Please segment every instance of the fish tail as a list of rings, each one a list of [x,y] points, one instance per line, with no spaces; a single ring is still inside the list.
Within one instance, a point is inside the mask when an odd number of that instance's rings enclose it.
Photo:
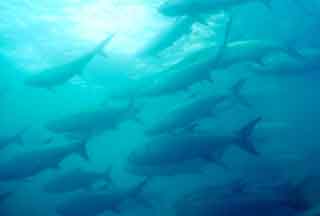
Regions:
[[[231,94],[235,101],[239,104],[245,107],[250,108],[253,106],[248,102],[247,98],[244,97],[242,93],[243,88],[245,84],[247,81],[248,80],[244,78],[239,80],[231,87]]]
[[[222,42],[220,46],[218,48],[217,54],[215,59],[215,63],[218,63],[223,55],[225,49],[229,41],[230,37],[231,29],[233,21],[233,19],[232,15],[229,15],[227,20],[224,33]]]
[[[103,177],[105,181],[110,183],[113,184],[113,182],[111,174],[112,170],[112,166],[110,164],[110,167],[109,165],[103,174]]]
[[[26,127],[22,129],[15,135],[14,139],[16,143],[20,145],[24,145],[23,138],[24,135],[29,128],[27,127]]]
[[[113,39],[114,35],[115,34],[110,34],[112,35],[109,35],[103,40],[98,44],[94,51],[95,54],[100,54],[104,56],[106,56],[106,55],[103,51],[104,47],[109,44],[112,39]]]
[[[76,150],[79,155],[84,159],[88,161],[90,159],[86,148],[87,143],[89,139],[90,138],[86,138],[82,139],[78,141],[76,142],[78,143],[75,143],[77,150]]]
[[[251,154],[258,155],[260,155],[259,154],[254,145],[251,138],[252,138],[252,134],[254,129],[256,126],[262,119],[261,117],[258,117],[244,125],[238,132],[238,136],[237,145],[242,149]]]

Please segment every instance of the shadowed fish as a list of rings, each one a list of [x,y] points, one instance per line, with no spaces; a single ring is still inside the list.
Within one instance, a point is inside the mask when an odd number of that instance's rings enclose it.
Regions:
[[[264,57],[274,53],[285,53],[297,59],[303,59],[304,57],[294,49],[278,42],[259,40],[245,40],[243,41],[237,41],[229,43],[225,42],[219,47],[214,46],[212,47],[206,48],[188,57],[175,65],[167,71],[164,71],[162,76],[149,83],[147,87],[143,86],[142,88],[138,89],[136,95],[141,96],[156,96],[168,94],[183,90],[187,90],[190,86],[198,82],[207,80],[211,82],[211,71],[225,69],[233,65],[248,62],[254,62],[260,65]],[[218,53],[213,51],[218,49]],[[227,40],[227,35],[224,39]]]
[[[258,153],[251,140],[251,135],[257,123],[260,122],[261,118],[256,118],[248,123],[240,129],[237,133],[233,133],[229,135],[223,135],[217,136],[209,134],[192,134],[188,133],[177,135],[163,135],[153,138],[144,145],[144,147],[137,149],[131,153],[128,159],[131,164],[145,166],[143,165],[155,166],[168,165],[180,163],[186,161],[197,159],[201,159],[218,164],[221,164],[221,159],[226,149],[232,145],[236,145],[251,154],[257,155]]]
[[[196,17],[202,14],[208,14],[217,12],[221,10],[227,10],[233,7],[253,2],[262,2],[266,7],[271,8],[271,0],[200,0],[202,1],[194,0],[169,0],[160,6],[158,11],[162,14],[166,16],[172,17],[179,16],[191,16]]]
[[[118,98],[123,99],[123,98],[146,97],[158,96],[175,93],[181,91],[188,90],[189,87],[198,82],[205,81],[211,81],[211,72],[214,68],[218,57],[220,57],[215,50],[221,50],[225,45],[225,40],[227,40],[230,31],[232,20],[229,18],[226,24],[224,35],[225,34],[221,47],[215,46],[198,50],[188,55],[183,59],[166,70],[160,73],[154,74],[152,76],[148,76],[136,81],[134,85],[130,88],[120,92],[114,93],[116,94],[110,97],[114,98]]]
[[[88,156],[85,147],[87,141],[81,141],[79,142],[75,142],[71,144],[67,145],[59,146],[54,146],[35,150],[27,152],[23,152],[0,164],[0,181],[18,180],[34,176],[44,170],[51,168],[57,168],[62,160],[69,155],[75,153],[79,153],[83,158],[88,159]]]
[[[197,216],[195,215],[209,216],[213,215],[234,216],[241,214],[252,216],[261,215],[265,216],[272,215],[281,215],[292,216],[297,215],[297,212],[302,212],[306,210],[303,200],[299,201],[294,199],[290,191],[293,188],[288,188],[288,185],[278,186],[256,189],[253,190],[249,188],[243,187],[236,190],[233,188],[224,188],[224,190],[218,190],[214,187],[205,187],[186,195],[175,203],[175,211],[177,216]]]
[[[216,69],[222,69],[231,66],[235,64],[246,62],[254,62],[258,64],[262,62],[263,58],[269,55],[277,53],[285,53],[292,57],[299,59],[305,58],[295,49],[284,44],[280,42],[263,40],[244,40],[242,41],[237,41],[226,43],[224,47],[221,48],[219,56],[214,67]]]
[[[142,193],[144,188],[148,181],[146,179],[137,185],[129,189],[125,190],[114,190],[103,192],[98,192],[88,191],[73,197],[65,202],[59,205],[56,209],[57,213],[62,216],[73,216],[77,215],[86,216],[95,216],[103,213],[104,212],[109,211],[119,214],[121,211],[121,206],[124,202],[132,199],[134,200],[138,200]]]
[[[229,21],[227,25],[226,35],[224,41],[220,47],[214,46],[202,50],[188,57],[175,65],[169,70],[164,72],[163,76],[152,82],[146,88],[142,88],[141,92],[137,91],[137,95],[148,96],[156,96],[173,93],[182,90],[186,90],[195,83],[206,80],[211,81],[211,71],[225,69],[233,65],[249,62],[253,62],[261,65],[263,58],[271,54],[278,53],[285,53],[292,57],[300,60],[305,58],[295,49],[287,46],[281,43],[272,41],[256,40],[247,40],[231,42],[227,42],[228,37],[232,20]],[[217,53],[213,51],[216,50],[218,49]]]
[[[75,169],[69,170],[62,174],[55,176],[51,179],[44,186],[44,191],[50,193],[59,193],[72,192],[81,189],[90,189],[97,181],[102,180],[106,182],[107,183],[112,183],[111,176],[111,168],[109,168],[103,173],[85,170],[78,168]]]
[[[60,133],[68,135],[78,135],[90,138],[94,135],[101,133],[107,130],[111,130],[115,129],[123,122],[132,119],[137,121],[137,115],[138,111],[137,108],[133,103],[129,102],[128,106],[116,107],[99,107],[95,109],[81,112],[63,117],[59,119],[49,122],[46,126],[49,130],[55,133]]]
[[[86,67],[95,56],[102,52],[103,48],[109,43],[113,36],[109,36],[98,44],[94,49],[87,53],[73,60],[61,65],[46,69],[28,77],[25,80],[25,84],[36,87],[41,88],[51,89],[57,86],[62,85],[73,77],[82,73]]]
[[[154,135],[163,133],[167,132],[174,133],[179,129],[192,131],[196,127],[199,120],[212,116],[216,114],[217,107],[230,99],[246,107],[250,106],[246,99],[242,96],[241,91],[243,87],[245,80],[241,79],[234,84],[231,89],[230,93],[222,96],[211,95],[203,97],[197,98],[193,100],[182,105],[178,106],[163,116],[160,120],[156,122],[146,130],[146,133],[150,135]]]
[[[252,70],[260,74],[271,75],[304,75],[307,73],[311,73],[320,68],[318,63],[320,60],[320,50],[314,49],[307,49],[300,52],[304,59],[296,59],[286,55],[272,55],[264,58],[261,64],[254,64],[250,65]]]
[[[130,91],[123,92],[120,97],[127,97],[160,96],[186,90],[195,83],[203,81],[211,81],[211,71],[225,69],[233,65],[238,64],[252,62],[258,64],[262,64],[263,58],[269,55],[277,53],[284,53],[296,59],[303,60],[305,57],[294,48],[278,41],[256,40],[245,40],[230,42],[228,40],[232,23],[231,17],[227,22],[222,43],[218,46],[212,46],[196,51],[170,68],[156,76],[140,80],[137,83]]]

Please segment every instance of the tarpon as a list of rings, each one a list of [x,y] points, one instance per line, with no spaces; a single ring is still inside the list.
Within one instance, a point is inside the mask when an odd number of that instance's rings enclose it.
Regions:
[[[217,136],[210,134],[187,133],[176,135],[170,135],[166,134],[151,138],[146,144],[132,152],[128,158],[129,162],[138,165],[146,165],[155,166],[175,164],[196,159],[202,159],[219,164],[221,164],[221,159],[226,149],[233,144],[248,152],[255,155],[259,154],[251,140],[251,135],[257,123],[260,122],[261,118],[256,118],[248,123],[240,129],[237,133],[233,133],[229,135],[223,135]]]
[[[188,130],[192,130],[196,127],[198,122],[203,119],[215,115],[217,111],[217,107],[227,101],[234,100],[239,103],[245,106],[250,106],[246,99],[242,96],[241,91],[245,80],[241,79],[234,84],[231,89],[230,93],[223,95],[218,96],[216,95],[211,95],[198,98],[194,99],[191,101],[176,107],[172,110],[167,113],[159,120],[146,129],[146,133],[150,135],[154,135],[167,132],[171,132],[172,133],[177,132],[178,129]]]
[[[111,169],[109,168],[104,172],[103,173],[99,172],[89,171],[78,168],[74,169],[72,169],[67,171],[62,174],[55,176],[47,182],[44,186],[44,191],[50,193],[59,193],[72,192],[81,189],[90,189],[97,181],[101,180],[105,181],[106,184],[110,184],[112,182],[111,177]]]
[[[82,73],[87,65],[88,65],[95,56],[102,52],[102,50],[111,40],[113,36],[109,36],[101,42],[92,50],[75,59],[64,64],[60,65],[40,71],[35,74],[28,76],[25,80],[25,84],[36,87],[41,88],[51,89],[57,86],[61,85],[65,83],[73,77]]]
[[[47,123],[46,128],[55,133],[59,133],[67,135],[78,135],[86,137],[92,137],[92,136],[103,132],[107,130],[111,130],[115,129],[123,122],[131,119],[133,120],[137,120],[137,115],[138,111],[136,106],[130,102],[127,106],[118,107],[110,106],[100,106],[91,110],[79,112],[74,114],[68,115],[59,119],[51,121]]]
[[[292,57],[298,59],[304,59],[304,56],[295,49],[283,43],[275,41],[267,40],[239,40],[241,41],[228,42],[221,48],[219,56],[213,67],[216,69],[224,69],[235,64],[243,63],[248,62],[254,62],[260,64],[266,56],[279,53],[283,53],[287,54]]]
[[[137,80],[137,84],[132,88],[127,91],[120,93],[121,97],[125,97],[130,98],[134,97],[159,96],[187,90],[194,84],[203,81],[212,81],[211,73],[216,70],[223,70],[234,65],[244,63],[251,63],[262,64],[263,58],[269,55],[280,53],[284,53],[294,58],[302,60],[306,57],[295,49],[281,42],[269,40],[243,40],[228,42],[231,28],[232,21],[231,17],[226,24],[223,40],[219,46],[216,45],[204,48],[193,53],[185,57],[185,58],[161,73],[154,76],[155,77],[150,76],[145,79]]]
[[[88,156],[85,148],[86,142],[84,141],[81,141],[66,145],[54,146],[44,148],[31,151],[19,153],[18,155],[12,157],[8,160],[0,163],[0,181],[4,181],[17,180],[23,179],[34,176],[44,170],[51,168],[57,168],[62,160],[69,155],[73,153],[79,153],[83,158],[88,159]]]
[[[124,98],[147,97],[158,96],[170,94],[175,93],[179,91],[184,91],[189,89],[189,87],[198,82],[205,81],[211,81],[211,73],[214,69],[221,52],[217,52],[214,50],[222,50],[225,46],[225,44],[229,34],[232,22],[232,19],[228,19],[225,29],[224,34],[222,45],[204,48],[200,50],[195,51],[188,55],[183,59],[168,68],[160,73],[155,74],[136,80],[133,86],[128,89],[124,88],[124,90],[119,93],[119,91],[110,97],[115,98]]]
[[[284,186],[278,185],[280,186],[269,187],[257,189],[244,188],[237,190],[225,188],[225,190],[217,191],[215,187],[205,187],[187,194],[176,202],[174,206],[176,215],[179,216],[199,216],[197,215],[208,216],[214,215],[221,216],[238,216],[239,214],[251,216],[262,215],[262,216],[277,215],[294,216],[305,211],[307,208],[303,199],[299,197],[294,196],[293,188],[288,188],[285,184]]]
[[[271,75],[304,75],[308,73],[311,73],[320,68],[318,63],[320,60],[320,50],[314,49],[304,49],[300,51],[300,52],[304,59],[299,59],[293,58],[287,55],[271,55],[263,59],[262,64],[258,64],[252,63],[249,67],[260,74]]]
[[[119,214],[121,211],[120,205],[126,201],[131,199],[135,199],[139,200],[139,197],[143,191],[144,188],[147,183],[147,180],[144,181],[133,187],[127,190],[113,190],[104,192],[98,191],[87,191],[81,194],[75,196],[65,202],[59,204],[56,210],[59,215],[64,216],[73,216],[77,215],[86,216],[95,216],[103,213],[104,212],[109,211]]]

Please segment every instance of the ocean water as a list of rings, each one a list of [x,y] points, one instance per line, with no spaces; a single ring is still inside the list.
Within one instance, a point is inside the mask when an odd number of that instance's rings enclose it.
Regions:
[[[316,0],[197,0],[32,0],[7,0],[0,3],[0,216],[42,216],[173,215],[179,216],[288,215],[320,215],[320,201],[319,172],[320,134],[320,102],[319,79],[320,61],[319,24],[320,2]]]

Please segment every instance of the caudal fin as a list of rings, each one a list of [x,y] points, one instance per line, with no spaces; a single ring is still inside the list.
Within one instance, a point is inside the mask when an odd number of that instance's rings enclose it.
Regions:
[[[238,131],[238,135],[237,144],[240,148],[247,152],[251,154],[258,155],[260,155],[259,154],[254,145],[251,138],[252,134],[253,131],[256,126],[262,119],[261,117],[257,117],[257,118],[249,122]]]
[[[229,41],[231,30],[232,25],[233,21],[233,18],[230,14],[226,23],[225,29],[223,37],[223,39],[220,46],[218,48],[217,54],[216,56],[215,63],[218,63],[223,55],[225,49]]]
[[[24,135],[28,129],[28,127],[26,127],[22,129],[14,136],[14,142],[20,145],[24,145],[23,138]]]
[[[320,176],[317,174],[310,174],[308,175],[307,175],[295,184],[291,184],[291,189],[289,195],[289,201],[290,207],[296,209],[296,210],[305,211],[319,206],[319,192],[320,188],[319,183]]]
[[[142,193],[147,184],[149,183],[152,178],[153,177],[146,177],[144,180],[130,190],[129,193],[130,198],[134,199],[137,202],[148,208],[151,208],[152,206],[152,204],[149,199],[146,199],[146,198]]]
[[[244,78],[239,80],[229,89],[231,90],[231,94],[233,98],[236,102],[237,103],[245,107],[249,108],[253,107],[252,106],[244,96],[243,97],[242,91],[246,82],[247,82],[247,79]]]
[[[128,195],[132,198],[137,198],[142,192],[146,186],[150,181],[152,177],[146,177],[143,181],[139,183],[130,190]]]
[[[104,47],[108,44],[109,44],[112,39],[113,39],[114,35],[115,34],[110,34],[112,35],[109,35],[103,40],[98,44],[94,50],[94,54],[100,54],[105,57],[107,56],[103,51]]]
[[[89,138],[84,138],[80,140],[75,143],[77,149],[76,150],[77,153],[84,159],[88,161],[90,159],[87,151],[86,146],[87,143]]]
[[[103,179],[108,183],[113,184],[113,182],[111,174],[112,170],[112,166],[110,164],[110,167],[109,165],[103,174]]]

